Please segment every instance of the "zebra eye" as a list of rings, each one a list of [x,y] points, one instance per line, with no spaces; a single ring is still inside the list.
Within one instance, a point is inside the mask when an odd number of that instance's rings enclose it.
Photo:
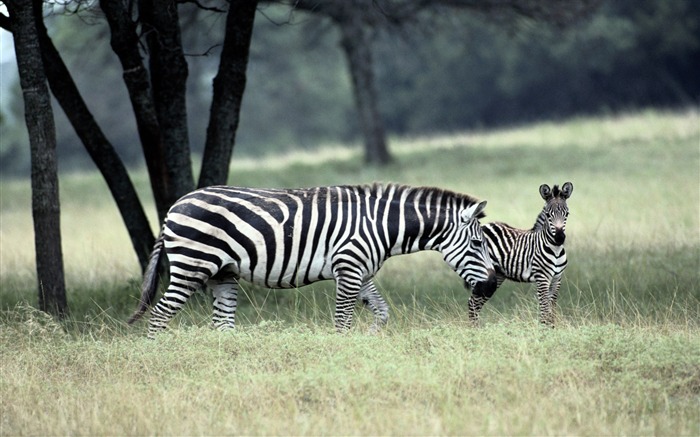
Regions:
[[[472,239],[472,245],[475,247],[481,247],[482,245],[482,240]]]

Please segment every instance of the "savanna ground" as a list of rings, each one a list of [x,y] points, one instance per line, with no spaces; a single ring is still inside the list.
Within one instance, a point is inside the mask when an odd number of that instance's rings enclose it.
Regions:
[[[560,292],[558,328],[550,330],[539,327],[533,285],[506,283],[484,309],[481,328],[471,328],[466,321],[467,294],[436,252],[389,259],[376,281],[391,307],[391,322],[379,335],[369,335],[370,312],[359,308],[352,332],[339,336],[332,329],[333,283],[327,282],[293,291],[273,291],[244,286],[236,331],[222,334],[209,329],[210,297],[201,292],[171,324],[172,329],[154,341],[145,340],[145,322],[129,328],[123,323],[137,303],[140,272],[126,233],[106,188],[97,174],[65,174],[61,180],[63,243],[71,318],[60,324],[31,307],[36,303],[29,182],[2,181],[0,203],[1,272],[0,431],[1,435],[383,434],[700,435],[700,113],[689,111],[681,113],[646,112],[603,118],[584,118],[497,131],[393,141],[397,162],[387,169],[368,169],[361,165],[358,152],[341,146],[255,161],[238,160],[232,166],[232,182],[238,185],[283,187],[388,181],[444,187],[488,199],[487,218],[529,228],[543,205],[538,185],[574,182],[566,244],[570,262]],[[140,191],[148,198],[145,171],[134,176]]]

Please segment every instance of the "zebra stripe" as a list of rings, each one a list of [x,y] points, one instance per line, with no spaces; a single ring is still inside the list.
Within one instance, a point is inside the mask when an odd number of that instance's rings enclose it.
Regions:
[[[154,337],[181,308],[194,291],[206,285],[212,286],[214,301],[213,324],[220,329],[234,328],[238,281],[242,279],[270,288],[294,288],[325,279],[334,279],[336,283],[335,325],[338,330],[348,329],[351,325],[354,303],[358,298],[374,311],[376,329],[388,319],[387,306],[371,280],[387,258],[394,255],[425,250],[441,251],[445,260],[470,286],[483,290],[495,289],[496,281],[493,266],[487,252],[479,222],[486,202],[479,202],[469,196],[435,188],[376,184],[363,186],[339,186],[304,189],[259,189],[218,186],[197,190],[181,198],[169,210],[144,278],[140,306],[128,322],[133,323],[145,312],[155,296],[155,267],[164,250],[170,264],[170,285],[153,309],[149,324],[149,336]]]
[[[566,201],[573,192],[572,182],[566,182],[561,189],[555,185],[552,190],[546,183],[540,187],[540,194],[546,202],[532,229],[528,230],[518,229],[504,223],[489,223],[482,226],[484,236],[487,241],[491,258],[496,270],[497,288],[507,279],[520,282],[536,282],[541,322],[553,327],[553,310],[556,304],[562,275],[567,265],[566,253],[564,248],[566,223],[569,212]],[[484,294],[473,294],[469,302],[469,317],[476,322],[481,309],[491,296]]]

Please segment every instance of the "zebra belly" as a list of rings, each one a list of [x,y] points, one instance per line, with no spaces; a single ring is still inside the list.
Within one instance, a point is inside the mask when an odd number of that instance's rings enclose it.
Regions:
[[[507,267],[499,266],[498,269],[507,279],[517,282],[533,282],[533,267],[531,263],[528,264],[519,269],[517,269],[511,266]]]
[[[329,262],[322,260],[312,262],[304,266],[298,265],[284,273],[279,269],[273,269],[268,272],[261,269],[250,270],[250,268],[242,269],[236,269],[237,276],[257,285],[272,288],[295,288],[313,283],[321,280],[332,279],[332,271]]]
[[[529,267],[518,275],[514,275],[511,277],[508,278],[510,279],[519,282],[532,282],[532,270],[531,266]]]

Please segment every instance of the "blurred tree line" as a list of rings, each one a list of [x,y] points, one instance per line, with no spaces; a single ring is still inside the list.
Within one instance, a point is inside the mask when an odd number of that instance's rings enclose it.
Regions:
[[[143,268],[154,239],[144,210],[124,165],[146,163],[160,221],[175,200],[195,187],[226,183],[234,144],[239,154],[261,155],[331,141],[353,141],[362,132],[367,163],[386,164],[391,156],[386,147],[385,133],[417,134],[503,124],[639,106],[673,106],[697,104],[698,4],[679,0],[658,4],[650,0],[609,3],[590,16],[603,0],[305,0],[210,2],[201,0],[85,1],[1,0],[0,27],[13,35],[22,94],[2,92],[0,167],[3,175],[27,173],[30,167],[41,308],[61,315],[67,311],[60,258],[50,254],[61,251],[57,166],[85,167],[88,155],[101,172],[117,204]],[[19,122],[24,111],[31,152],[29,161]],[[47,82],[65,117],[54,119]],[[190,151],[201,154],[201,170],[196,183]],[[240,113],[242,96],[247,87],[249,104]]]
[[[563,30],[529,21],[509,21],[505,26],[495,17],[458,9],[394,31],[379,28],[371,34],[381,112],[389,135],[424,134],[512,124],[577,115],[649,107],[675,107],[699,104],[700,88],[700,2],[692,0],[618,0],[603,3],[592,16]],[[251,47],[246,90],[236,140],[236,156],[273,154],[296,148],[313,148],[323,143],[359,141],[360,133],[346,61],[339,45],[341,34],[329,18],[277,5],[259,4]],[[93,114],[127,165],[142,165],[143,157],[126,90],[121,84],[121,67],[109,44],[109,28],[97,8],[46,19],[49,31]],[[195,154],[202,152],[209,115],[212,79],[216,73],[223,36],[222,13],[193,8],[181,12],[183,45],[189,65],[187,97],[190,144]],[[0,111],[0,172],[4,175],[28,175],[29,158],[22,118],[22,95],[17,85],[3,95]],[[89,167],[93,164],[61,111],[55,111],[59,160],[62,169]]]
[[[462,15],[451,18],[444,26],[453,26],[450,32],[436,32],[415,45],[388,42],[382,45],[384,62],[380,74],[382,90],[394,89],[394,93],[387,92],[383,101],[389,129],[400,134],[461,129],[479,126],[493,126],[643,107],[678,107],[698,104],[700,93],[700,2],[680,0],[662,1],[646,0],[638,1],[620,0],[605,3],[590,19],[579,22],[564,31],[542,25],[513,28],[510,34],[475,15]]]

